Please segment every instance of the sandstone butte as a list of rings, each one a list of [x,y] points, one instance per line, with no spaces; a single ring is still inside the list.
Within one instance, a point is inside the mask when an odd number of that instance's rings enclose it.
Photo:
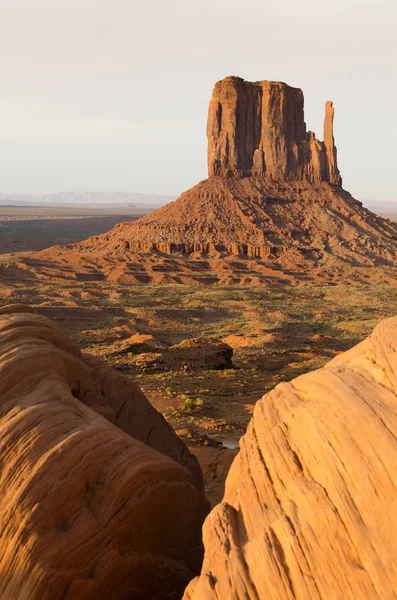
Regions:
[[[201,575],[190,583],[183,600],[391,600],[397,598],[397,339],[397,317],[380,323],[367,339],[349,351],[333,359],[326,367],[279,385],[257,403],[250,425],[240,444],[241,449],[228,474],[223,501],[207,517],[204,527],[205,556]]]
[[[3,275],[26,277],[31,273],[38,278],[92,280],[106,279],[110,281],[135,284],[150,282],[239,285],[321,282],[397,282],[397,224],[373,214],[342,188],[333,131],[334,109],[332,102],[326,102],[323,141],[305,128],[303,92],[284,83],[267,81],[251,83],[237,77],[228,77],[215,85],[209,108],[207,128],[208,144],[208,178],[181,195],[179,199],[132,223],[121,223],[106,234],[95,236],[81,243],[51,248],[40,253],[26,254],[16,267],[2,267]]]
[[[131,379],[116,373],[100,360],[89,355],[84,355],[53,321],[32,312],[29,307],[16,305],[0,308],[0,459],[1,463],[0,478],[0,599],[5,600],[121,600],[176,599],[181,597],[188,581],[199,572],[202,558],[201,527],[207,511],[200,468],[195,458]]]

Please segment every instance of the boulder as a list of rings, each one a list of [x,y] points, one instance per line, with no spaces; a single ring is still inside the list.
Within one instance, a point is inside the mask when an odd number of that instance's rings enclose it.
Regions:
[[[100,598],[111,600],[180,598],[187,583],[200,567],[202,555],[201,526],[207,510],[200,469],[196,460],[162,417],[150,404],[133,381],[112,371],[102,360],[82,354],[79,349],[57,324],[23,306],[13,306],[0,309],[0,524],[1,534],[0,573],[0,597],[4,600],[96,600]]]
[[[221,370],[231,368],[232,366],[233,349],[227,344],[221,341],[204,338],[191,338],[171,347],[170,351],[173,353],[174,360],[178,359],[189,370],[196,370],[200,369],[207,370]]]
[[[223,501],[209,514],[204,526],[205,556],[201,576],[190,583],[183,600],[293,600],[382,600],[395,598],[397,586],[397,525],[395,515],[397,500],[397,317],[381,322],[368,339],[332,360],[326,367],[279,385],[257,403],[252,421],[240,443],[241,450],[228,473]]]
[[[186,371],[211,370],[220,370],[232,368],[233,349],[227,344],[221,341],[204,338],[190,338],[170,347],[162,352],[149,352],[145,351],[131,358],[131,362],[135,369],[139,372]]]

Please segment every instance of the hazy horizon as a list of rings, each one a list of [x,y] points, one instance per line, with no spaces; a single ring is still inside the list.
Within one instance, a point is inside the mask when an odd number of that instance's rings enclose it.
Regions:
[[[375,199],[381,202],[397,200],[394,188],[394,160],[397,137],[397,117],[395,109],[397,44],[394,32],[397,9],[393,1],[336,0],[330,5],[313,0],[270,2],[251,0],[244,3],[223,0],[192,3],[180,0],[145,3],[123,0],[59,0],[55,3],[48,0],[3,0],[0,6],[1,87],[0,92],[0,192],[10,194],[47,194],[72,190],[107,191],[176,196],[207,176],[205,129],[208,103],[215,81],[232,74],[251,80],[269,79],[280,80],[304,90],[306,125],[322,140],[324,102],[333,99],[335,107],[335,136],[344,187],[359,199]]]

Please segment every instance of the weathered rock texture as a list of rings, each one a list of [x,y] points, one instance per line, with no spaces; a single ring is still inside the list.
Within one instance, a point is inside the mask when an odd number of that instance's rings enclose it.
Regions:
[[[100,360],[83,354],[55,323],[44,317],[30,313],[28,307],[13,306],[0,310],[0,529],[0,597],[4,600],[63,600],[114,600],[180,598],[187,582],[199,568],[201,559],[201,527],[207,505],[202,493],[202,480],[198,464],[186,447],[130,379],[115,373]]]
[[[192,582],[185,593],[184,600],[263,600],[382,600],[396,598],[397,580],[397,525],[395,515],[397,490],[397,318],[383,321],[367,340],[333,360],[324,368],[278,386],[257,403],[251,423],[241,442],[241,449],[228,474],[224,499],[210,514],[204,525],[205,557],[201,576]]]
[[[337,158],[333,135],[333,123],[334,111],[332,102],[327,102],[324,126],[324,142],[317,141],[313,132],[307,131],[304,119],[304,100],[302,90],[280,82],[264,81],[252,83],[237,77],[228,77],[215,84],[209,107],[207,127],[208,147],[208,168],[209,176],[219,175],[223,177],[265,177],[279,181],[305,179],[316,183],[326,181],[341,186],[341,179],[337,165]]]

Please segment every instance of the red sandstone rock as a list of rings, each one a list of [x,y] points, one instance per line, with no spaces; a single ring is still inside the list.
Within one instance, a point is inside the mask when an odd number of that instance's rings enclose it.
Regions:
[[[179,199],[132,223],[121,223],[104,235],[93,237],[79,244],[52,248],[37,254],[30,254],[14,266],[0,267],[6,276],[30,278],[31,274],[41,279],[74,278],[81,281],[106,279],[124,284],[171,283],[238,285],[294,284],[311,281],[330,283],[350,281],[372,283],[397,283],[397,224],[371,213],[342,188],[333,133],[334,108],[331,102],[327,102],[323,143],[307,130],[304,120],[302,91],[282,83],[266,81],[251,83],[237,77],[229,77],[216,84],[210,105],[207,129],[208,139],[209,177],[181,195]]]
[[[14,306],[0,309],[0,525],[1,531],[0,576],[0,597],[4,600],[98,600],[142,600],[180,597],[187,582],[199,568],[201,557],[201,527],[207,505],[203,496],[201,472],[194,457],[130,379],[117,374],[96,358],[84,355],[53,321],[32,313],[28,307]]]
[[[337,150],[335,144],[333,133],[333,128],[334,112],[333,102],[327,101],[325,106],[326,114],[325,112],[324,129],[324,144],[326,151],[327,158],[326,163],[326,180],[338,185],[341,185],[341,180],[337,164]]]
[[[205,557],[201,576],[190,584],[184,595],[185,600],[373,600],[395,599],[397,584],[397,527],[395,513],[397,492],[397,317],[382,322],[367,340],[333,360],[324,368],[279,385],[256,404],[253,418],[240,444],[241,449],[228,474],[224,499],[211,513],[204,524]]]
[[[302,90],[291,87],[284,83],[267,81],[252,83],[237,77],[229,77],[215,84],[209,107],[207,128],[208,144],[208,166],[209,176],[218,175],[225,177],[264,177],[278,181],[307,179],[314,182],[327,181],[341,186],[341,180],[337,166],[333,134],[333,120],[334,110],[331,103],[327,101],[324,128],[324,142],[318,142],[312,132],[307,132],[304,120],[304,102]]]

